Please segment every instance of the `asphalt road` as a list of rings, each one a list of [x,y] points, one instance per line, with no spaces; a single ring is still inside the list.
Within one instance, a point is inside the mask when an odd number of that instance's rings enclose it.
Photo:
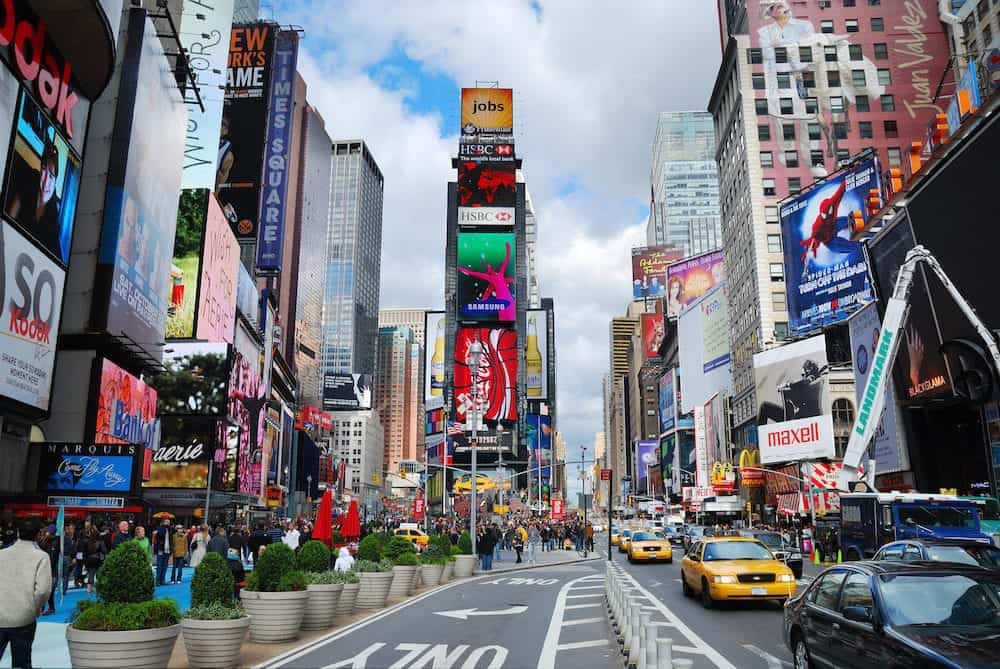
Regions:
[[[596,561],[481,577],[420,596],[387,610],[367,623],[350,626],[317,643],[268,664],[273,667],[315,667],[355,669],[523,669],[612,669],[622,669],[621,656],[608,624],[604,595],[604,561]]]

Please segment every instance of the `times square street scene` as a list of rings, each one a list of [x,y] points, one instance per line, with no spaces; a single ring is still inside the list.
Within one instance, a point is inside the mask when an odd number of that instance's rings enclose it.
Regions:
[[[8,129],[0,196],[0,667],[56,667],[448,669],[980,669],[1000,666],[1000,298],[988,274],[995,263],[1000,106],[1000,0],[507,0],[500,2],[309,0],[0,0],[0,125]]]

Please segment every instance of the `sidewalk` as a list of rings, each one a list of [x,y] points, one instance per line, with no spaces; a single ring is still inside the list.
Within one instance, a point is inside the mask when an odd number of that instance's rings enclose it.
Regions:
[[[572,563],[584,560],[581,554],[574,550],[536,551],[536,562],[530,565],[524,555],[520,564],[516,563],[516,552],[501,550],[501,560],[493,560],[492,569],[488,572],[483,572],[477,563],[474,575],[481,575],[494,572],[501,572],[527,568],[549,566]],[[589,550],[586,557],[591,558],[600,554]]]

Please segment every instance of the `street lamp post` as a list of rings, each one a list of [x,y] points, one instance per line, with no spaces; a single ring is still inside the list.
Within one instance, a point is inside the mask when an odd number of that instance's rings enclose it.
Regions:
[[[588,518],[587,509],[589,505],[587,502],[587,479],[585,467],[585,456],[586,446],[581,446],[581,472],[583,481],[582,485],[583,493],[583,497],[582,501],[584,509],[584,530],[583,557],[587,558],[587,539],[586,541],[588,522]]]
[[[467,361],[470,367],[473,399],[472,408],[472,414],[471,473],[470,536],[473,555],[477,555],[477,508],[478,504],[477,495],[477,445],[479,414],[478,393],[478,380],[483,348],[477,337],[469,346]]]

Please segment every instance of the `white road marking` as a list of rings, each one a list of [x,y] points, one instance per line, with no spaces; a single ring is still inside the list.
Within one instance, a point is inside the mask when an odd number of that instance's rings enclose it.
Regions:
[[[603,596],[603,593],[587,593],[589,594],[571,595],[567,595],[567,599],[575,599],[595,597],[599,597]]]
[[[587,585],[589,586],[579,586],[574,589],[577,590],[583,590],[602,589],[606,586],[602,585],[591,585],[593,586]]]
[[[602,622],[604,617],[594,617],[569,621],[564,618],[567,610],[596,607],[602,606],[600,602],[577,604],[566,604],[570,591],[575,585],[580,589],[577,584],[605,577],[596,575],[576,579],[563,585],[558,594],[549,625],[538,659],[537,669],[554,669],[557,653],[561,650],[605,646],[609,643],[606,638],[563,644],[559,643],[560,634],[563,627]],[[602,625],[602,632],[606,632]]]
[[[567,610],[586,608],[595,607],[601,605],[598,603],[586,603],[582,604],[566,605],[564,608]]]
[[[608,645],[608,641],[605,639],[600,639],[598,640],[593,640],[569,643],[557,645],[557,650],[567,650],[585,648],[604,646]]]
[[[433,612],[433,614],[460,620],[466,620],[470,617],[495,616],[502,615],[514,615],[523,613],[528,610],[528,606],[516,606],[503,610],[481,611],[474,608],[468,609]]]
[[[784,667],[793,667],[793,664],[768,653],[765,651],[751,644],[743,644],[743,648],[760,657],[766,661],[769,669],[784,669]]]
[[[663,585],[663,583],[658,581],[655,581],[649,584],[650,587],[658,587],[662,585]]]
[[[591,618],[585,618],[576,620],[564,621],[562,626],[569,626],[599,622],[601,622],[605,619],[601,617],[595,617]]]
[[[365,669],[368,657],[373,654],[386,645],[384,642],[378,642],[373,644],[353,657],[333,664],[327,665],[322,669],[345,669],[349,667],[352,669]]]

